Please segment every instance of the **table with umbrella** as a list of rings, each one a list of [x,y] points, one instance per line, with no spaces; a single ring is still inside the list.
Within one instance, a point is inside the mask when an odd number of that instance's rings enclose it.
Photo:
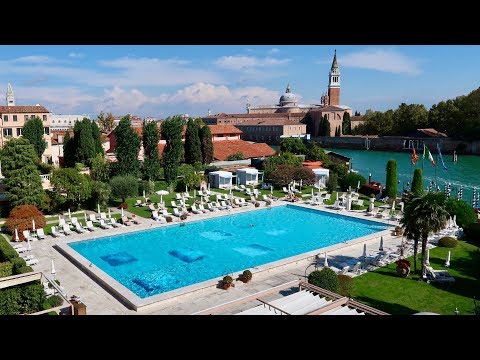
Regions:
[[[157,193],[156,194],[161,196],[160,202],[163,206],[163,195],[168,195],[169,193],[168,191],[164,190],[160,190],[155,192]]]

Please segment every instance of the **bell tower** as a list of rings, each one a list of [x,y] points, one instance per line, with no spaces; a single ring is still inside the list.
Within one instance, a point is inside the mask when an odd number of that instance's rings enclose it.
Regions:
[[[329,73],[328,98],[329,96],[329,105],[340,105],[340,73],[337,61],[336,54],[336,49],[334,55],[334,56],[330,72]]]
[[[10,83],[8,83],[6,96],[6,100],[7,106],[15,106],[15,100],[13,90]]]

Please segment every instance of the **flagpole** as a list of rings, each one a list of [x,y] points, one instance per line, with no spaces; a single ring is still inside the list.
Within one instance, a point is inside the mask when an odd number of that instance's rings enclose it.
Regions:
[[[424,175],[424,166],[425,150],[425,144],[423,141],[423,149],[422,164],[422,175]]]

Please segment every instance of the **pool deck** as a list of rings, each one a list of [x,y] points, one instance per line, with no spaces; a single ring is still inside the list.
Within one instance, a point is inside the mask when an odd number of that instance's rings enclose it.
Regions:
[[[312,265],[305,271],[317,254],[327,252],[330,265],[336,266],[347,259],[352,260],[357,259],[363,254],[363,244],[367,244],[367,252],[378,252],[380,235],[384,237],[384,248],[393,248],[401,243],[402,237],[395,237],[387,230],[370,235],[267,264],[252,269],[253,280],[246,284],[236,280],[236,286],[227,291],[216,287],[220,278],[203,282],[142,299],[122,285],[70,248],[67,243],[137,231],[179,224],[178,220],[168,224],[156,222],[152,220],[141,218],[139,225],[103,230],[99,228],[93,233],[77,234],[59,238],[48,237],[43,240],[31,242],[32,252],[39,262],[33,269],[50,274],[51,259],[55,259],[56,277],[69,295],[78,295],[86,305],[88,314],[188,314],[246,296],[294,280],[305,279],[305,274],[315,269]],[[313,206],[299,203],[293,205],[313,209],[318,209],[326,212],[342,214],[362,219],[394,225],[399,223],[365,216],[365,212],[331,210],[322,205]],[[251,206],[190,216],[183,222],[188,226],[188,222],[265,208],[265,203],[261,202],[262,206],[258,208]],[[289,204],[283,201],[273,201],[272,207]],[[138,311],[131,309],[136,307]]]

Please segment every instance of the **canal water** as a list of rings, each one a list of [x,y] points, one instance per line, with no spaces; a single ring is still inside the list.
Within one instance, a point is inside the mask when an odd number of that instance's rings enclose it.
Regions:
[[[372,181],[380,181],[385,187],[386,171],[386,165],[389,159],[394,159],[397,163],[397,177],[400,182],[398,186],[398,190],[410,188],[406,182],[411,182],[415,168],[422,168],[422,152],[417,153],[419,160],[416,166],[411,166],[411,153],[365,150],[331,149],[327,149],[351,158],[351,165],[352,169],[357,171],[368,180],[369,173],[372,173]],[[436,177],[437,185],[443,193],[445,184],[451,183],[451,196],[456,197],[460,185],[462,185],[462,190],[463,200],[470,204],[472,200],[473,188],[480,190],[480,156],[462,155],[458,155],[458,162],[452,162],[452,155],[443,155],[444,161],[448,170],[444,170],[436,154],[432,154],[436,164]],[[423,161],[423,170],[424,190],[435,180],[435,168],[426,157]]]

